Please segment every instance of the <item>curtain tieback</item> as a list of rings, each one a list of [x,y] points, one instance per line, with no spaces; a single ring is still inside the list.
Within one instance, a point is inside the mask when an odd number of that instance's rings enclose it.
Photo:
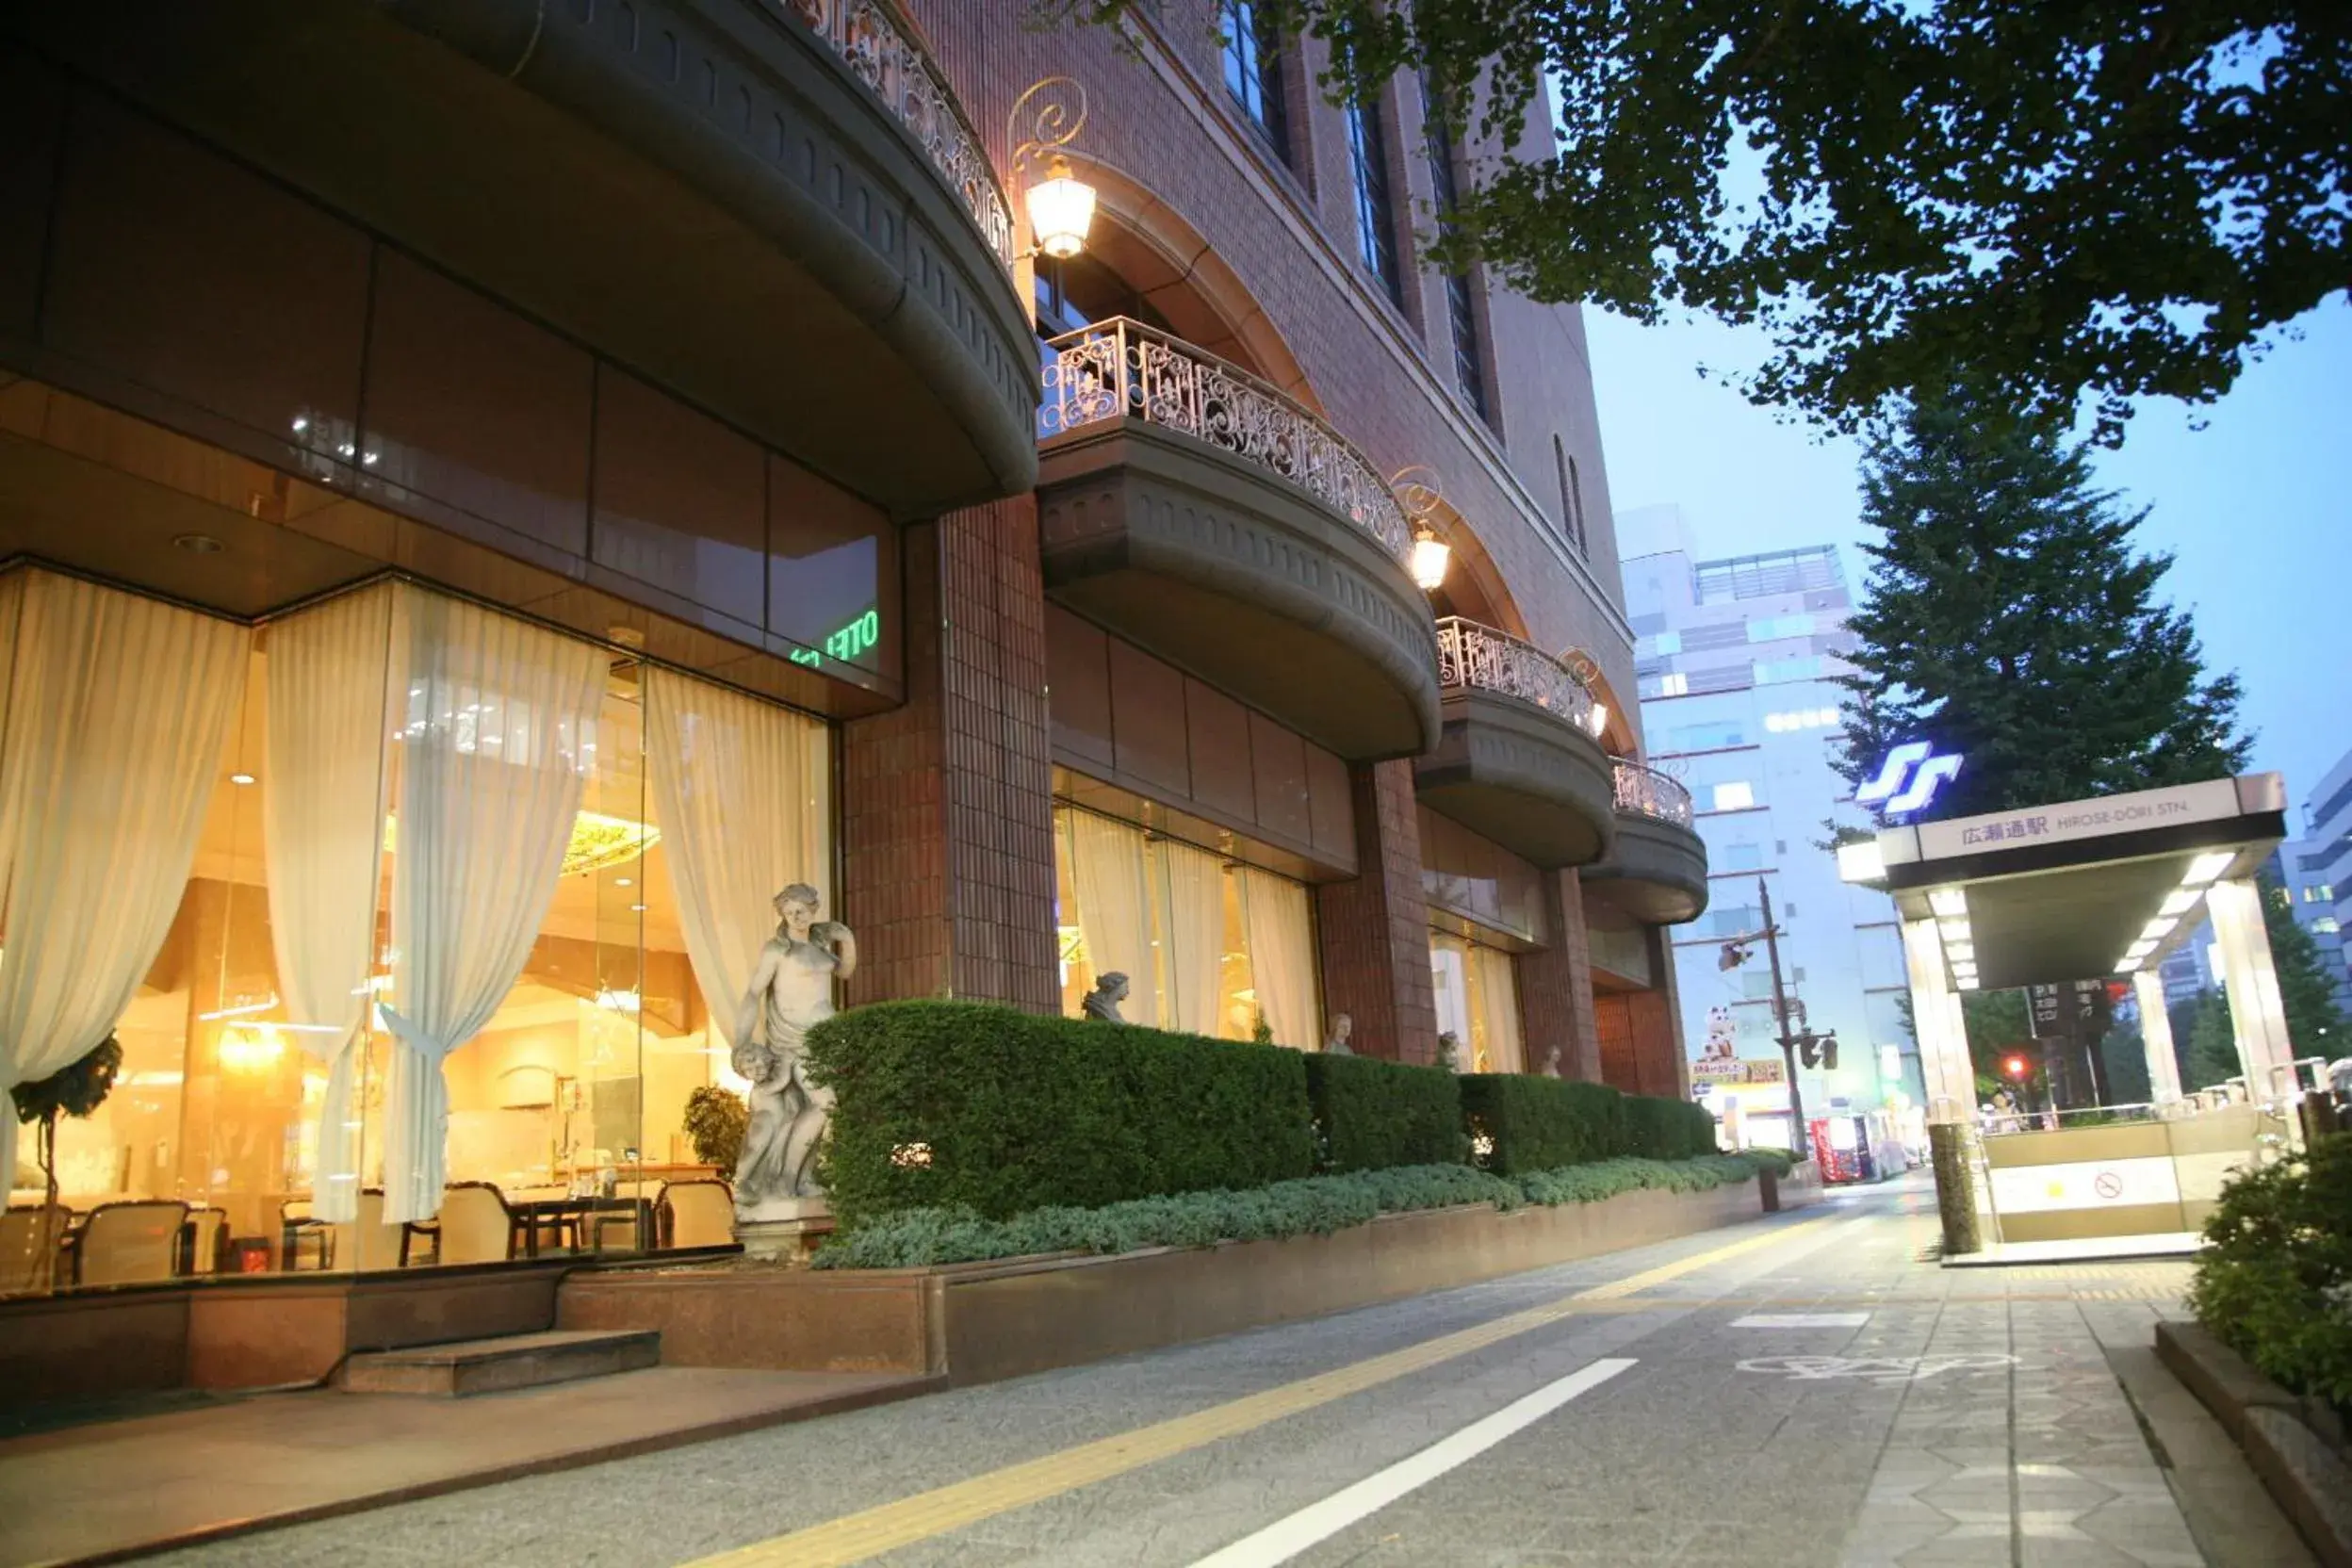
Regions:
[[[437,1065],[449,1052],[450,1046],[401,1015],[390,1006],[379,1004],[378,1010],[388,1031],[399,1043],[407,1047],[427,1062]]]

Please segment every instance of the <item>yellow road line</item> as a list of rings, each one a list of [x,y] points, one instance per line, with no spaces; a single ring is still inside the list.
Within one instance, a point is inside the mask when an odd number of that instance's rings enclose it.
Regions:
[[[1771,1231],[1539,1306],[1201,1411],[1056,1452],[794,1532],[702,1559],[687,1568],[823,1568],[857,1562],[1102,1480],[1343,1398],[1590,1310],[1592,1303],[1607,1302],[1762,1247],[1781,1244],[1833,1221],[1826,1217]]]

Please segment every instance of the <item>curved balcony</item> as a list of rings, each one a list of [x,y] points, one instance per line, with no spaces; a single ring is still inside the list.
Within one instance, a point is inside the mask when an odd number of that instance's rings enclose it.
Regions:
[[[1140,322],[1116,318],[1052,341],[1039,416],[1039,518],[1047,592],[1059,603],[1268,714],[1352,762],[1419,754],[1439,734],[1437,649],[1426,601],[1406,570],[1412,527],[1376,468],[1309,410],[1244,370]]]
[[[1587,868],[1581,875],[1586,883],[1644,923],[1657,925],[1679,924],[1697,918],[1708,903],[1707,847],[1694,829],[1692,800],[1685,785],[1664,774],[1626,759],[1614,761],[1613,797],[1617,822],[1615,847],[1603,862]]]
[[[141,106],[720,416],[902,515],[920,515],[1026,490],[1035,482],[1035,370],[1030,326],[1012,276],[1013,221],[981,141],[890,0],[662,0],[662,5],[514,0],[310,0],[302,6],[176,6],[93,0],[74,6],[18,8],[0,32],[21,34]]]
[[[1544,869],[1588,864],[1609,852],[1618,823],[1612,808],[1610,761],[1594,736],[1599,715],[1590,690],[1568,665],[1530,645],[1477,622],[1451,617],[1436,623],[1440,653],[1443,732],[1439,745],[1415,762],[1416,790],[1422,802]]]

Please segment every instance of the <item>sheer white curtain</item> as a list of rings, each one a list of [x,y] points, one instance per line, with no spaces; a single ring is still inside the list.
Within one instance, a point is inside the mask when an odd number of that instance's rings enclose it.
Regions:
[[[1160,925],[1167,994],[1162,1027],[1216,1037],[1219,1034],[1225,913],[1223,870],[1220,858],[1188,844],[1164,840],[1151,845],[1152,861],[1161,891]]]
[[[0,887],[6,887],[6,953],[0,956],[0,1090],[45,1077],[88,1053],[108,1035],[155,959],[182,899],[244,682],[251,638],[247,629],[132,595],[39,571],[18,571],[0,589],[0,641],[8,641],[5,721],[0,721]],[[12,1105],[0,1110],[0,1174],[15,1170],[17,1123]]]
[[[278,993],[304,1048],[329,1064],[328,1084],[319,1118],[313,1212],[320,1220],[340,1224],[356,1218],[360,1170],[359,1111],[352,1097],[364,1043],[387,782],[389,714],[400,710],[390,643],[398,588],[387,583],[335,599],[271,624],[266,638],[267,711],[262,816]]]
[[[1315,1049],[1319,1043],[1315,971],[1307,888],[1284,877],[1246,866],[1238,869],[1252,984],[1258,1006],[1278,1043],[1299,1049]]]
[[[1470,946],[1472,984],[1477,988],[1487,1058],[1476,1070],[1497,1073],[1514,1073],[1523,1070],[1520,1021],[1512,960],[1508,953],[1479,945]]]
[[[445,1174],[448,1095],[443,1060],[490,1021],[523,968],[551,902],[589,768],[605,665],[601,650],[504,615],[419,591],[402,589],[392,644],[405,669],[406,722],[399,732],[398,829],[392,900],[393,992],[381,1011],[394,1040],[384,1110],[386,1221],[420,1220],[438,1212]]]
[[[1140,829],[1084,811],[1072,810],[1065,818],[1080,929],[1089,963],[1096,977],[1114,971],[1127,974],[1133,988],[1121,1014],[1131,1022],[1155,1026],[1159,1023],[1145,862],[1145,839]]]
[[[777,924],[772,900],[785,886],[805,881],[831,898],[828,825],[829,772],[825,728],[810,720],[734,692],[650,666],[644,674],[646,761],[655,816],[662,833],[690,962],[708,1006],[713,1034],[724,1036],[748,986],[761,948]]]

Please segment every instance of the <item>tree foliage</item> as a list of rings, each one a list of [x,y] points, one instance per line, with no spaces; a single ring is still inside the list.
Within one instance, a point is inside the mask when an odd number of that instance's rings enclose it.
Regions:
[[[106,1099],[120,1071],[123,1052],[111,1033],[89,1052],[45,1078],[13,1086],[10,1092],[20,1122],[40,1126],[37,1156],[44,1177],[46,1205],[54,1208],[58,1199],[56,1168],[56,1128],[60,1116],[86,1119]]]
[[[1967,760],[1958,776],[1937,792],[1926,815],[1960,816],[2230,776],[2243,766],[2249,743],[2236,732],[2236,677],[2206,678],[2190,619],[2154,597],[2172,558],[2135,554],[2130,541],[2144,514],[2122,514],[2113,495],[2094,489],[2086,453],[2042,424],[2011,416],[1986,392],[1963,390],[1909,404],[1900,419],[1876,427],[1866,450],[1863,517],[1883,538],[1862,547],[1871,559],[1865,603],[1847,622],[1856,639],[1839,769],[1852,783],[1870,776],[1890,745],[1922,738]]]
[[[2330,984],[2314,939],[2294,918],[2291,897],[2279,879],[2265,872],[2258,878],[2265,926],[2281,997],[2288,1034],[2295,1056],[2324,1055],[2331,1058],[2352,1053],[2347,1043],[2346,1021],[2335,1004]]]
[[[2005,0],[1254,0],[1260,25],[1278,38],[1301,30],[1330,42],[1326,91],[1361,102],[1402,74],[1425,81],[1447,120],[1479,137],[1460,203],[1429,244],[1446,265],[1476,256],[1537,299],[1594,302],[1646,322],[1684,307],[1770,331],[1775,350],[1743,385],[1750,396],[1850,428],[1886,400],[1966,372],[2041,415],[2071,416],[2087,392],[2106,437],[2118,437],[2133,399],[2155,395],[2210,401],[2296,317],[2344,289],[2352,270],[2352,33],[2344,7],[2307,0],[2093,0],[2066,6]],[[1043,16],[1108,21],[1154,8],[1129,0],[1035,0]],[[1556,147],[1521,132],[1547,92],[1557,111]]]
[[[2182,1090],[2193,1091],[2213,1086],[2242,1073],[2227,999],[2219,990],[2206,990],[2197,996],[2186,1036],[2175,1036]]]

